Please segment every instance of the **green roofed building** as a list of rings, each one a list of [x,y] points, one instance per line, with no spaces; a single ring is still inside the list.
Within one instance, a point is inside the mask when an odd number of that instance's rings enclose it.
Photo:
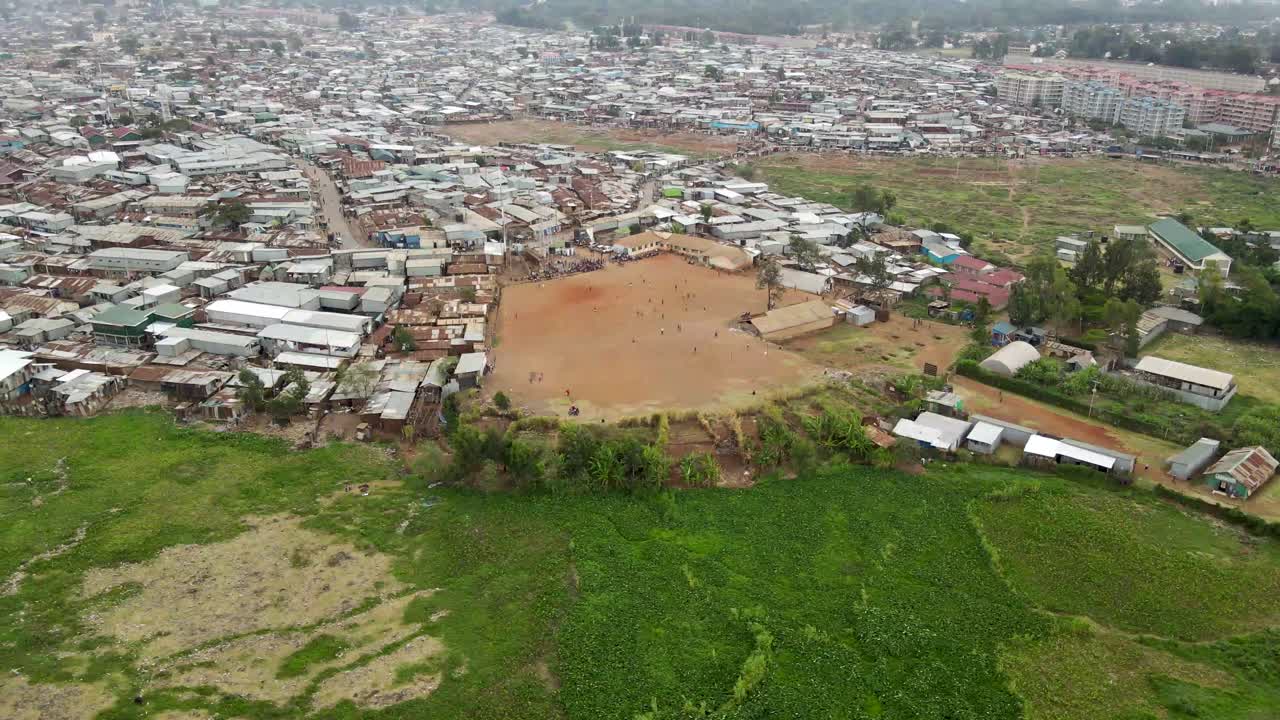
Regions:
[[[146,340],[146,328],[154,321],[151,313],[137,310],[121,305],[116,305],[96,315],[91,319],[95,340],[100,343],[129,347],[138,347],[144,345]]]
[[[171,323],[180,327],[189,328],[194,327],[196,310],[178,303],[164,303],[156,306],[149,311],[155,321]]]
[[[1148,228],[1149,235],[1156,244],[1175,256],[1182,263],[1196,270],[1204,270],[1209,263],[1215,265],[1224,278],[1228,275],[1232,259],[1215,246],[1173,218],[1166,218],[1151,224]]]

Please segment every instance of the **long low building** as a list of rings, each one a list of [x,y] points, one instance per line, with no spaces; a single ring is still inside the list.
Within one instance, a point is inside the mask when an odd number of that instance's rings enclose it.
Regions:
[[[281,352],[298,351],[338,357],[354,357],[360,349],[361,336],[355,333],[299,326],[280,323],[271,325],[260,330],[257,335],[263,342],[265,348],[273,355]]]
[[[1159,387],[1172,393],[1183,401],[1211,411],[1220,411],[1235,395],[1238,389],[1231,374],[1149,355],[1141,358],[1134,367],[1140,381]]]
[[[177,356],[189,350],[195,350],[212,354],[245,357],[257,356],[261,351],[261,341],[254,336],[240,335],[194,328],[184,328],[174,326],[160,332],[162,339],[155,343],[157,353],[162,356]]]
[[[763,339],[776,342],[832,327],[838,319],[831,308],[825,301],[816,300],[776,309],[751,319],[751,324]]]

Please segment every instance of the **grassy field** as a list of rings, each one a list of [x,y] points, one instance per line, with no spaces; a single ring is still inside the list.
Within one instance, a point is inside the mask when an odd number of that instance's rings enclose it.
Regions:
[[[1141,165],[1134,162],[1101,158],[1011,161],[998,158],[861,158],[845,155],[824,156],[777,156],[755,164],[761,178],[777,191],[846,206],[852,188],[864,182],[894,192],[900,200],[896,209],[910,225],[923,226],[942,221],[957,231],[973,232],[981,250],[1017,258],[1050,247],[1055,236],[1089,230],[1109,232],[1115,224],[1147,224],[1160,213],[1190,212],[1201,225],[1233,224],[1246,217],[1263,228],[1280,228],[1280,207],[1271,200],[1280,189],[1280,182],[1228,170]]]
[[[1167,333],[1143,349],[1142,355],[1153,355],[1167,359],[1215,369],[1233,374],[1242,394],[1275,403],[1280,403],[1280,347],[1208,335],[1191,336],[1178,333]]]
[[[1273,598],[1280,581],[1280,547],[1159,502],[1150,494],[1001,469],[934,465],[922,477],[840,465],[794,480],[769,479],[748,490],[696,490],[643,498],[494,494],[421,487],[378,448],[337,446],[297,455],[268,440],[176,428],[160,415],[125,414],[91,420],[27,421],[0,418],[0,662],[0,716],[19,718],[563,718],[822,717],[867,718],[1261,718],[1280,713],[1280,638]],[[358,481],[372,484],[368,497],[343,488]]]

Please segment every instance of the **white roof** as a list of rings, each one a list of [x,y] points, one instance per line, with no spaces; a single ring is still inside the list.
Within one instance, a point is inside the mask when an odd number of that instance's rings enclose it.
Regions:
[[[1055,458],[1060,455],[1078,461],[1083,462],[1109,470],[1113,468],[1116,458],[1062,442],[1058,440],[1038,435],[1034,435],[1028,440],[1023,453],[1049,458]]]
[[[1230,387],[1233,381],[1233,375],[1227,373],[1169,360],[1153,356],[1145,356],[1135,365],[1135,370],[1207,387],[1224,390]]]
[[[893,430],[893,434],[919,442],[923,442],[935,447],[945,449],[949,447],[942,438],[942,434],[937,429],[921,425],[912,420],[903,418],[899,421]]]
[[[344,358],[320,355],[309,353],[289,351],[279,353],[273,360],[278,365],[286,365],[324,369],[336,369],[344,362]]]
[[[311,345],[345,349],[358,346],[360,342],[360,336],[354,333],[284,324],[274,324],[264,328],[258,332],[258,337],[267,339],[302,343]]]
[[[223,312],[279,321],[291,312],[290,308],[282,306],[257,303],[231,299],[220,299],[209,303],[206,307],[206,312]]]
[[[989,445],[997,441],[1003,432],[1003,428],[986,422],[978,421],[968,435],[968,440]]]
[[[485,354],[481,352],[474,352],[461,355],[458,364],[455,369],[455,374],[465,374],[482,372],[485,365],[486,359]]]
[[[31,353],[2,349],[0,352],[0,379],[6,378],[20,371],[32,362],[30,359]]]

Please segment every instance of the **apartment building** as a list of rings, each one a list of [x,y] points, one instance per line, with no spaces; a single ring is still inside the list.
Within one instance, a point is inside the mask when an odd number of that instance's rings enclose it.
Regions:
[[[1062,103],[1065,80],[1060,74],[1039,74],[1006,71],[999,76],[996,81],[997,96],[1003,101],[1014,104],[1030,106],[1059,107]]]
[[[1124,92],[1097,81],[1082,82],[1068,81],[1064,84],[1062,108],[1068,114],[1093,120],[1097,120],[1112,124],[1116,123],[1126,100]]]
[[[1179,137],[1186,115],[1185,110],[1180,106],[1171,102],[1154,98],[1138,98],[1126,100],[1120,114],[1119,123],[1132,132],[1142,137]]]
[[[1267,134],[1275,127],[1280,109],[1280,97],[1249,94],[1231,94],[1222,97],[1220,107],[1215,119],[1219,122]]]

